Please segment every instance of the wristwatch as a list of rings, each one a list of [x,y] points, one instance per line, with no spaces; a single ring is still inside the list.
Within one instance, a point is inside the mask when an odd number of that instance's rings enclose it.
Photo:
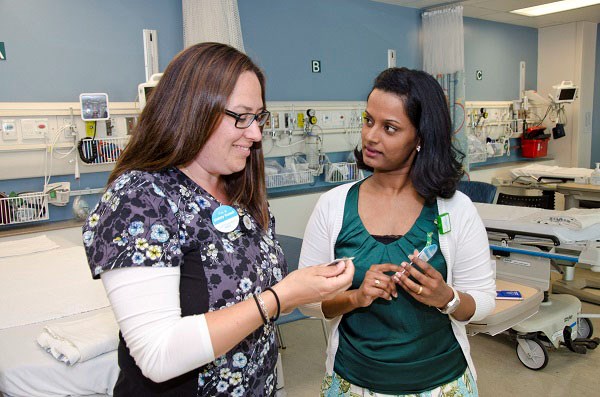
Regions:
[[[455,312],[459,306],[460,304],[460,298],[458,292],[453,287],[449,287],[452,289],[454,295],[453,297],[447,305],[442,308],[438,308],[438,309],[441,313],[449,315]]]

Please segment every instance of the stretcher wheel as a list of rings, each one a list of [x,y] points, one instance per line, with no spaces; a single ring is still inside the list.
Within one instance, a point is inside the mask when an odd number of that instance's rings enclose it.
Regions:
[[[578,320],[577,335],[577,339],[586,339],[591,338],[592,335],[594,330],[593,331],[593,326],[591,320],[587,318],[579,318]]]
[[[531,356],[527,354],[518,341],[516,348],[517,355],[522,364],[528,368],[534,370],[540,370],[546,367],[549,360],[549,356],[546,347],[539,340],[535,339],[521,339],[521,341],[525,343],[531,352]]]

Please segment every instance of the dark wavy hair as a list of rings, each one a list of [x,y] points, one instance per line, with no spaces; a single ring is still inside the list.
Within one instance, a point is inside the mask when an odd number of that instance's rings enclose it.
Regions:
[[[465,155],[454,146],[452,127],[447,100],[439,83],[429,74],[422,71],[403,68],[389,68],[379,74],[376,78],[371,92],[376,89],[396,95],[402,100],[405,112],[416,130],[421,149],[416,155],[410,171],[410,177],[413,185],[418,193],[429,203],[433,202],[437,197],[448,198],[453,196],[457,188],[458,183],[464,173],[461,162]],[[354,152],[359,168],[371,171],[374,170],[363,162],[362,150],[357,147]]]
[[[221,121],[228,99],[232,93],[240,75],[247,71],[253,72],[260,82],[263,105],[265,104],[265,78],[263,73],[252,61],[249,57],[231,46],[219,43],[202,43],[189,47],[181,52],[171,61],[149,99],[141,114],[134,132],[126,148],[119,158],[116,165],[109,178],[109,184],[125,172],[132,170],[155,171],[174,166],[184,166],[189,164],[202,149]],[[230,175],[223,175],[226,191],[230,199],[246,207],[251,215],[266,229],[268,227],[269,217],[264,176],[264,160],[261,142],[254,142],[244,170]]]

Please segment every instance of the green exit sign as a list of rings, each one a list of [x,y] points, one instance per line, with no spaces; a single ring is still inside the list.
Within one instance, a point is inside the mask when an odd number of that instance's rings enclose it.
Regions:
[[[6,60],[6,54],[4,42],[0,42],[0,60]]]

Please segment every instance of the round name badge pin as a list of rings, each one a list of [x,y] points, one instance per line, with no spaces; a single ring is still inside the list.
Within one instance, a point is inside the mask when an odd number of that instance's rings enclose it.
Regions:
[[[221,232],[226,233],[230,232],[236,229],[239,223],[239,216],[237,211],[233,207],[226,205],[222,205],[213,211],[212,216],[212,222],[214,226],[217,230]]]

